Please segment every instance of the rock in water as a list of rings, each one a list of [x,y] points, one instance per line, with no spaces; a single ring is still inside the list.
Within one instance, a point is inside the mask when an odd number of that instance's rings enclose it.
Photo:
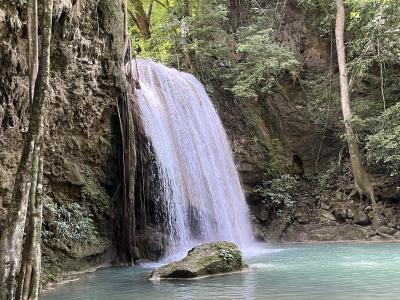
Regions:
[[[241,252],[235,244],[228,242],[215,242],[201,245],[195,247],[189,251],[187,256],[181,260],[171,263],[154,270],[149,279],[176,279],[193,278],[213,275],[240,271],[247,267],[243,260]]]

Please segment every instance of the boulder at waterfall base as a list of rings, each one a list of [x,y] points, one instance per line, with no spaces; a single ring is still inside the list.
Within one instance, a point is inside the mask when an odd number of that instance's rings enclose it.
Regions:
[[[149,279],[178,279],[193,278],[227,273],[240,271],[247,267],[243,260],[241,252],[235,244],[228,242],[216,242],[200,245],[195,247],[189,251],[186,257],[181,260],[171,263],[154,270]]]

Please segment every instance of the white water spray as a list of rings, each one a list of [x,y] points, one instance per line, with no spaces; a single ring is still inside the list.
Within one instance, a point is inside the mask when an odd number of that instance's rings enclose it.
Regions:
[[[183,252],[197,244],[211,241],[226,240],[236,243],[243,249],[254,243],[250,226],[248,209],[227,137],[218,115],[202,84],[193,76],[148,60],[138,59],[131,63],[137,71],[140,87],[137,91],[138,108],[145,132],[154,149],[159,170],[163,192],[160,207],[167,216],[166,230],[169,234],[169,250],[166,255],[181,256]]]

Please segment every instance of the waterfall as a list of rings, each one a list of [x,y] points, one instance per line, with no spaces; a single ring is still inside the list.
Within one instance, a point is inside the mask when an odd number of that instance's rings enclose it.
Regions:
[[[228,139],[219,117],[203,85],[193,76],[145,59],[137,59],[130,64],[136,71],[140,87],[136,93],[138,110],[145,133],[153,147],[161,180],[162,194],[157,203],[158,212],[164,216],[164,229],[168,234],[168,255],[185,251],[197,244],[205,242],[223,240],[231,241],[244,248],[253,242],[248,210],[238,173],[236,169]]]

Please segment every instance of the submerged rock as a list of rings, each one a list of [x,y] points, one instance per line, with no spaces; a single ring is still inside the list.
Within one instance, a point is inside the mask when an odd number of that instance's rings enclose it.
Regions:
[[[239,249],[235,244],[228,242],[217,242],[213,243],[209,243],[194,247],[194,248],[189,251],[187,256],[181,260],[171,263],[154,270],[149,279],[164,279],[162,278],[176,279],[193,278],[213,275],[240,271],[247,267],[243,260],[242,255]]]

